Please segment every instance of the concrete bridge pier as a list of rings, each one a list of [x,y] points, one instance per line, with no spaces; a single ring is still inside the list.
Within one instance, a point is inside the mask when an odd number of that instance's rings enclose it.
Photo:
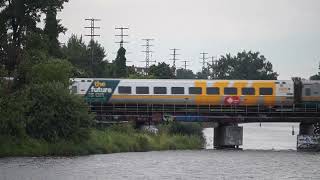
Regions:
[[[299,133],[297,137],[297,150],[300,151],[320,151],[320,123],[313,123],[315,124],[309,123],[300,123],[300,129]]]
[[[214,148],[219,149],[239,149],[239,145],[240,147],[243,143],[243,127],[239,127],[238,124],[230,124],[232,123],[227,124],[223,124],[219,123],[217,127],[214,128]]]

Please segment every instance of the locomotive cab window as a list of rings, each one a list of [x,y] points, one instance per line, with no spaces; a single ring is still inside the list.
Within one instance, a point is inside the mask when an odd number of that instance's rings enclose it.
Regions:
[[[189,90],[189,94],[202,94],[202,88],[200,87],[190,87]]]
[[[154,87],[154,94],[167,94],[167,88],[165,87]]]
[[[273,95],[273,89],[271,88],[260,88],[260,95]]]
[[[184,94],[184,87],[172,87],[171,89],[171,93],[174,94]]]
[[[237,88],[224,88],[224,94],[227,95],[237,95]]]
[[[149,94],[149,87],[136,87],[136,94]]]
[[[207,90],[207,94],[210,95],[219,95],[220,93],[220,89],[216,87],[208,87]]]
[[[242,95],[255,95],[255,89],[253,88],[242,88]]]
[[[129,86],[119,86],[118,89],[118,93],[121,94],[131,94],[132,92],[131,87]]]

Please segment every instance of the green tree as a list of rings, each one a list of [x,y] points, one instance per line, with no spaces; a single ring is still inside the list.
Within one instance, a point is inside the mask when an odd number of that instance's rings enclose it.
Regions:
[[[158,79],[171,79],[175,78],[175,74],[172,68],[170,68],[170,65],[165,63],[166,62],[161,62],[163,63],[158,63],[158,65],[154,65],[150,66],[148,74],[150,76],[156,77],[154,78]]]
[[[216,75],[218,79],[246,79],[259,80],[257,79],[264,80],[273,80],[277,79],[278,75],[277,73],[273,71],[273,67],[271,62],[267,61],[265,57],[258,52],[253,52],[249,51],[249,52],[244,51],[239,53],[235,56],[231,56],[230,54],[226,54],[225,56],[221,56],[216,67],[209,66],[212,70],[213,68]],[[214,77],[213,74],[210,76]]]
[[[317,74],[310,77],[310,80],[320,80],[320,64],[318,68],[319,70],[319,72]]]
[[[99,77],[97,78],[107,77],[111,76],[112,72],[111,71],[111,65],[105,60],[106,54],[106,52],[104,48],[96,41],[90,41],[90,42],[87,48],[87,54],[89,54],[90,58],[89,63],[90,61],[90,66],[93,68],[89,70],[89,71],[92,77]],[[93,57],[93,62],[91,62],[92,55]]]
[[[197,79],[208,79],[208,78],[210,74],[209,69],[207,68],[203,68],[202,71],[197,73],[196,76]]]
[[[113,76],[117,78],[123,78],[128,76],[128,72],[126,64],[126,58],[125,56],[126,52],[125,48],[121,47],[120,47],[117,53],[117,56],[114,62],[113,63],[114,67],[113,65],[114,70],[113,72]]]
[[[47,10],[46,15],[45,23],[44,32],[48,39],[49,53],[49,55],[57,58],[61,58],[62,56],[62,54],[59,41],[58,38],[60,33],[64,33],[66,30],[60,23],[61,20],[58,20],[57,17],[57,9],[54,9],[56,8],[50,6]]]
[[[81,36],[78,38],[77,36],[73,34],[69,39],[66,45],[64,46],[63,46],[62,50],[65,58],[74,65],[76,69],[75,74],[76,77],[89,77],[89,58],[88,60],[89,55],[87,49],[87,47]]]
[[[2,28],[0,28],[1,38],[0,43],[1,55],[5,61],[4,64],[6,69],[10,76],[23,59],[22,55],[25,45],[25,41],[27,36],[31,33],[40,33],[43,31],[36,26],[41,20],[41,14],[47,10],[49,6],[60,11],[63,7],[63,3],[69,0],[40,0],[36,1],[24,0],[0,0],[0,15],[1,19],[0,21]]]
[[[192,70],[186,69],[178,69],[176,73],[176,78],[179,79],[195,79],[195,75]]]
[[[81,37],[77,37],[76,35],[72,35],[69,39],[66,45],[61,48],[65,58],[75,66],[74,73],[74,77],[110,77],[112,74],[112,65],[105,60],[106,52],[104,48],[96,41],[92,42],[91,40],[87,46]],[[90,58],[93,56],[93,59]]]

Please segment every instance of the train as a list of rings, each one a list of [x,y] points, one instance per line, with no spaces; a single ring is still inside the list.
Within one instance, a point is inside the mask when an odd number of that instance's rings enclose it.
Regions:
[[[83,96],[90,103],[115,104],[159,104],[166,105],[175,104],[179,105],[183,104],[192,105],[225,105],[248,106],[290,106],[294,104],[320,104],[320,81],[302,80],[298,78],[291,80],[199,80],[153,79],[120,79],[98,78],[73,78],[70,88],[71,92]]]

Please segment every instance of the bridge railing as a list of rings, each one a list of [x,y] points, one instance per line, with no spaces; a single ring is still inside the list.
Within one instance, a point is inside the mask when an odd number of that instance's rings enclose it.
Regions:
[[[274,106],[264,106],[260,105],[254,106],[238,106],[234,105],[230,106],[224,105],[200,105],[178,104],[114,104],[90,103],[91,112],[95,113],[98,119],[105,119],[109,117],[142,117],[151,118],[156,115],[161,115],[182,116],[189,117],[193,116],[204,117],[249,117],[258,117],[279,118],[290,117],[294,118],[299,117],[320,117],[320,107],[316,104],[295,104],[290,106],[286,105]]]

